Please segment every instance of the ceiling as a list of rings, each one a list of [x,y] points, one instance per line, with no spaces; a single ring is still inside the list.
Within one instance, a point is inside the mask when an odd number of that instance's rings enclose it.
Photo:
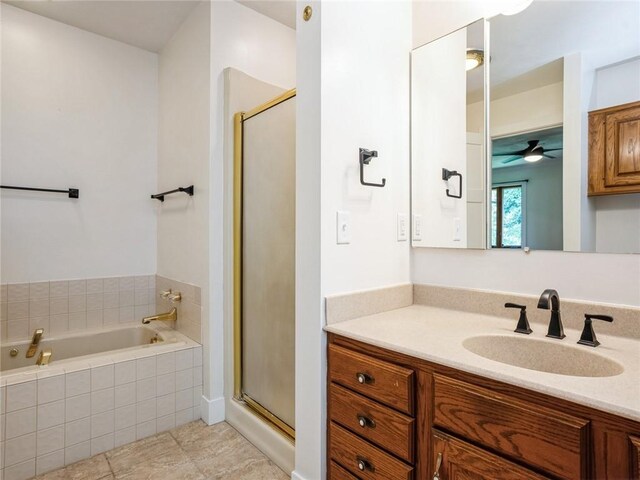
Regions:
[[[614,63],[640,54],[640,2],[620,0],[573,0],[571,1],[535,1],[521,13],[511,16],[500,15],[491,19],[490,23],[491,39],[491,83],[492,87],[545,65],[573,52],[589,52],[589,58],[594,67],[603,66],[598,62]]]
[[[82,1],[65,1],[3,0],[3,2],[48,18],[134,46],[153,52],[159,52],[199,2],[187,0],[152,0],[132,1],[110,0]]]
[[[503,161],[511,157],[497,156],[502,153],[518,151],[522,150],[528,146],[528,141],[533,140],[538,140],[538,145],[542,146],[545,150],[563,148],[563,126],[548,129],[524,133],[516,135],[494,139],[492,143],[492,169],[518,166],[523,165],[538,165],[554,161],[562,161],[562,150],[547,153],[554,159],[544,158],[538,162],[533,163],[527,162],[523,158],[504,164]]]
[[[296,29],[296,0],[235,0],[242,4],[293,29]]]
[[[153,52],[160,52],[165,45],[199,2],[195,0],[95,0],[87,1],[51,0],[47,1],[37,0],[0,0],[5,3],[60,22],[137,47]],[[296,16],[296,0],[236,0],[240,3],[295,30]]]

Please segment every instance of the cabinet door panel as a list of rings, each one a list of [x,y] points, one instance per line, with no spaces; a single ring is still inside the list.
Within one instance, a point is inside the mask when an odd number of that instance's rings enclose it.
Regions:
[[[640,437],[630,436],[629,438],[631,446],[632,476],[633,480],[640,480]]]
[[[520,459],[530,465],[562,478],[570,479],[585,478],[587,474],[588,434],[589,421],[567,415],[504,395],[497,394],[487,389],[439,375],[434,375],[435,394],[434,399],[434,425],[455,433],[467,439],[515,459]]]
[[[495,455],[435,430],[432,439],[432,463],[434,470],[434,479],[447,480],[541,480],[547,478]],[[438,472],[436,468],[438,455],[442,455],[442,461]]]
[[[605,169],[605,180],[606,186],[626,186],[633,185],[640,186],[640,107],[636,106],[606,115],[606,146]]]

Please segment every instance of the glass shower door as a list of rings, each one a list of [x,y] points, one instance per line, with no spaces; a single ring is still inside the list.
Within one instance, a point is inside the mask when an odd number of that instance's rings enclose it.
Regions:
[[[235,114],[235,198],[236,202],[235,221],[235,396],[290,436],[294,437],[294,422],[295,252],[295,91],[291,91],[251,111]]]

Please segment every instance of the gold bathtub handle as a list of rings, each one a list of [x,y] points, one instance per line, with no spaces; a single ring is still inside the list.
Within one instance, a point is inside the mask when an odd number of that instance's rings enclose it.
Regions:
[[[52,350],[50,349],[43,349],[40,354],[38,359],[36,363],[36,365],[43,366],[47,366],[49,363],[51,359],[52,355]]]
[[[36,353],[38,345],[44,332],[44,330],[40,328],[35,330],[32,339],[31,345],[30,345],[26,354],[26,358],[32,358]]]

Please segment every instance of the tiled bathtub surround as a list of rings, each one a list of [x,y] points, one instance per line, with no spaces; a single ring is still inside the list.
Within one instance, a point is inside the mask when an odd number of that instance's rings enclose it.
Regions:
[[[184,345],[170,351],[161,346],[154,354],[148,350],[115,354],[110,358],[102,358],[73,362],[41,371],[36,374],[17,374],[4,377],[0,385],[1,463],[3,480],[19,480],[62,467],[114,448],[200,418],[200,400],[202,393],[202,346]]]
[[[169,311],[174,305],[178,311],[178,320],[175,325],[170,326],[195,341],[201,344],[202,316],[201,288],[197,286],[173,280],[159,275],[156,276],[155,313],[161,313]],[[182,301],[174,304],[169,299],[164,299],[160,296],[160,292],[169,290],[182,293]]]
[[[141,318],[155,312],[155,295],[156,287],[154,275],[67,280],[14,284],[4,284],[0,286],[0,333],[3,340],[21,340],[30,338],[35,329],[42,327],[45,331],[45,335],[99,328],[118,324],[139,322]]]

